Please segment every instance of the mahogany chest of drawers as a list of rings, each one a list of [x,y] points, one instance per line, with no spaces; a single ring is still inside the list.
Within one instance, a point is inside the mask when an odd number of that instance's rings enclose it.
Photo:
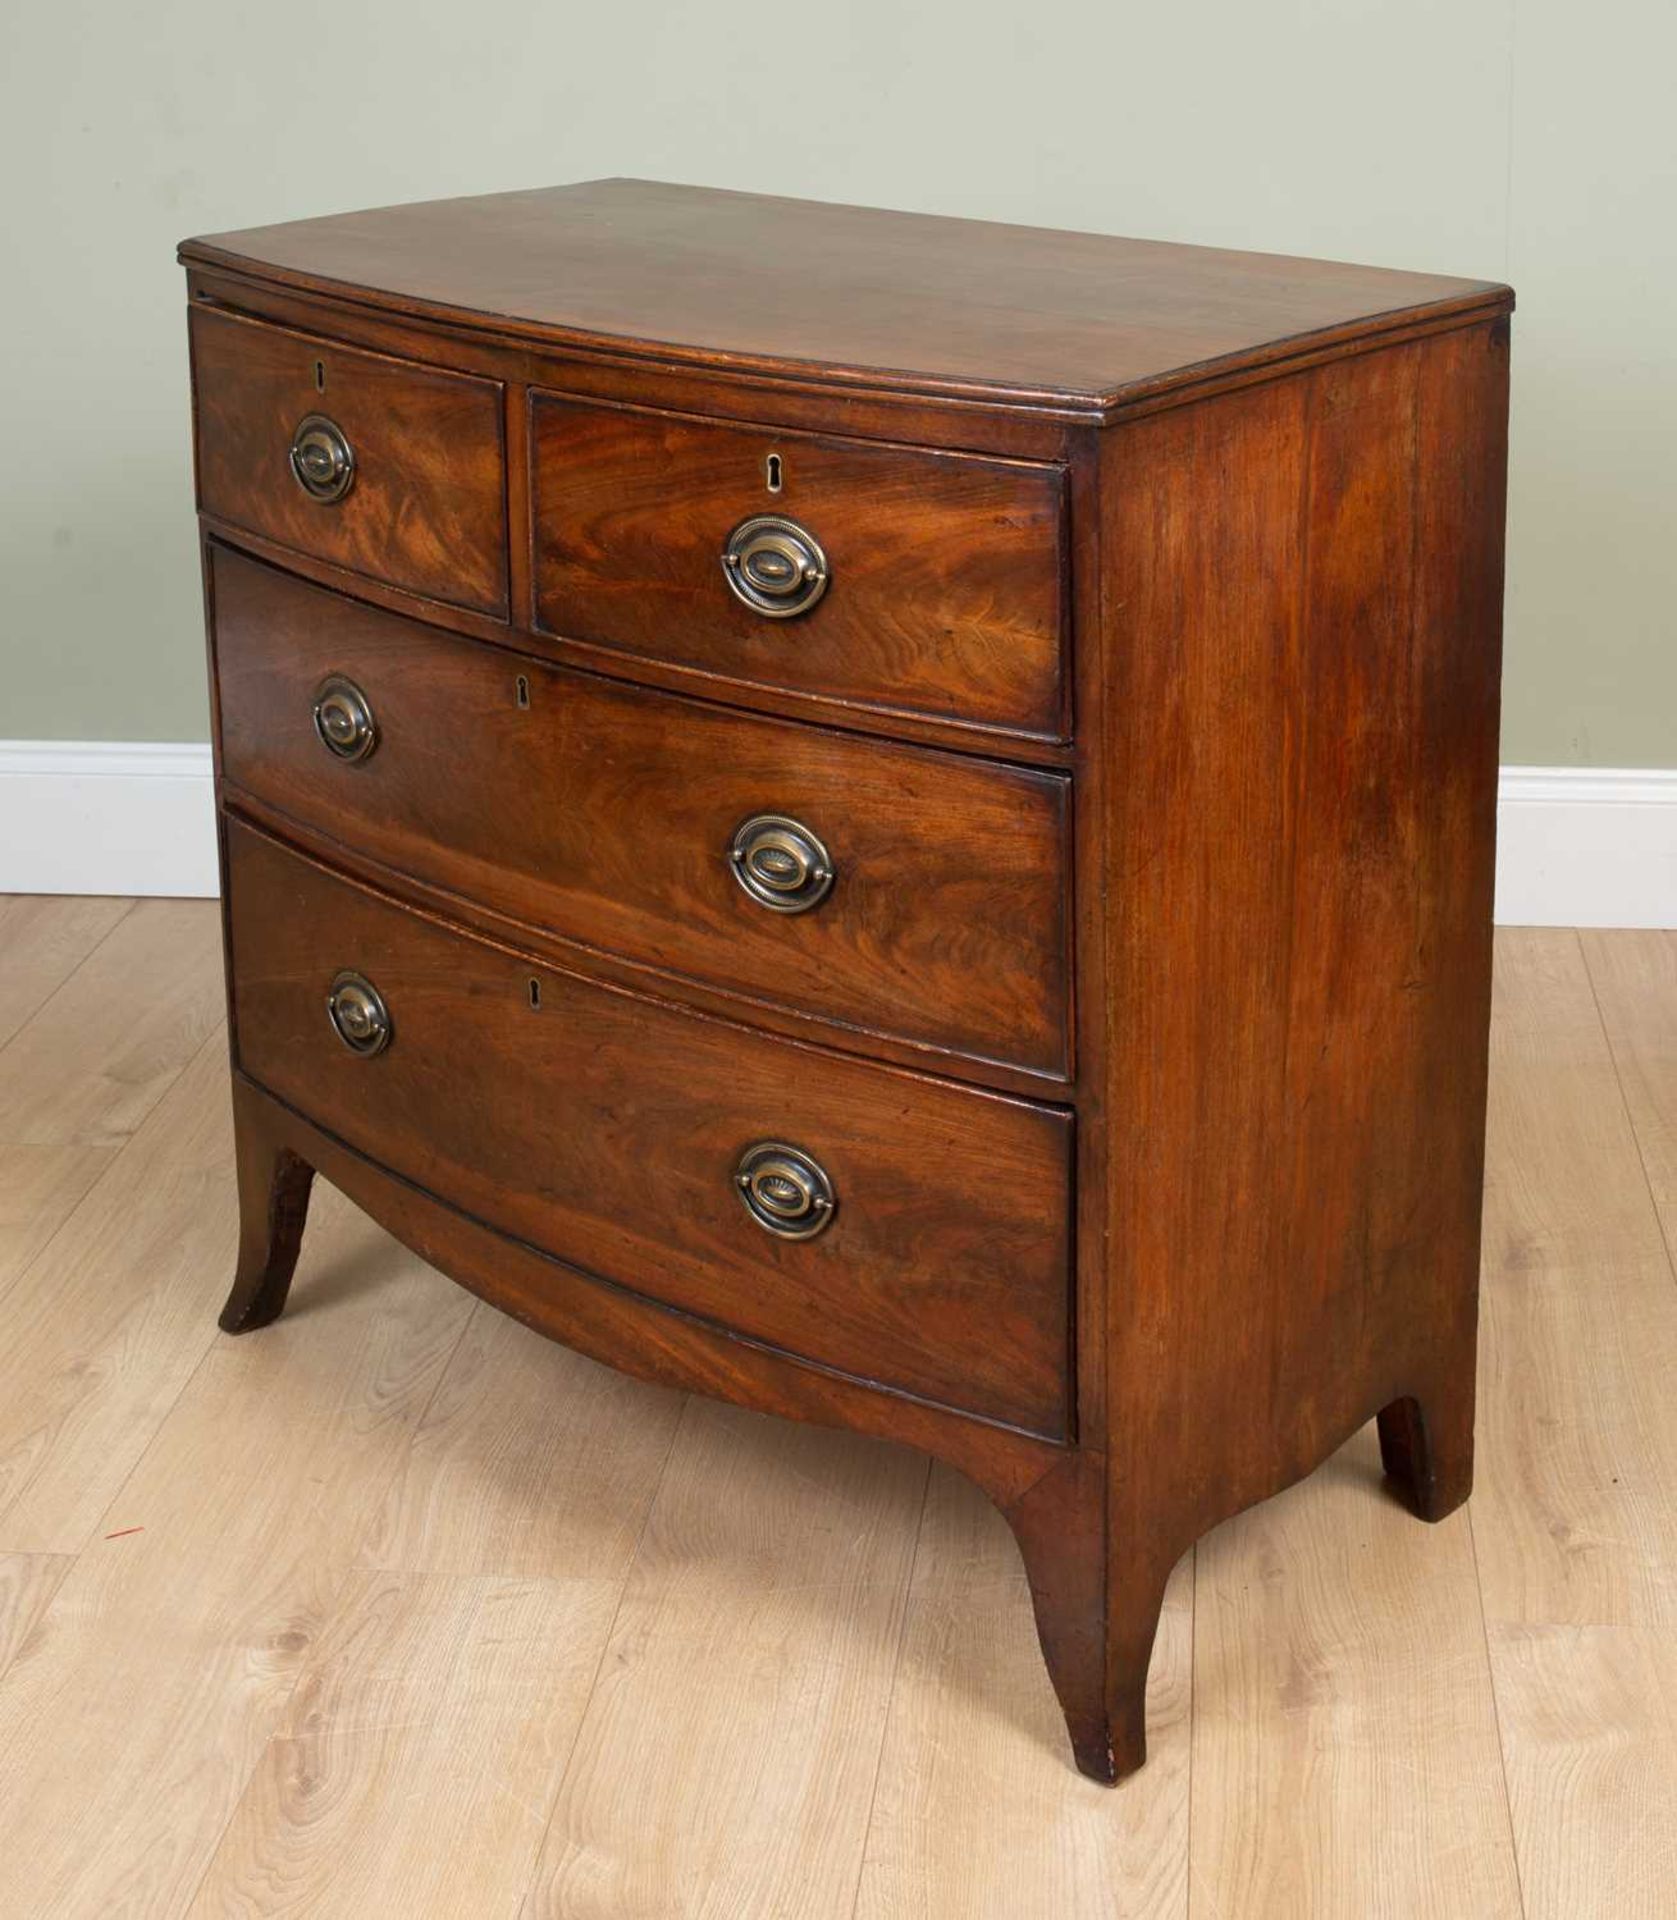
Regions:
[[[1424,1518],[1451,1510],[1470,1487],[1496,768],[1509,291],[1371,269],[612,181],[324,219],[187,242],[198,493],[210,627],[242,1236],[225,1328],[259,1327],[282,1310],[317,1169],[441,1270],[536,1328],[630,1372],[786,1414],[902,1438],[973,1476],[1015,1530],[1079,1766],[1108,1781],[1142,1762],[1145,1676],[1166,1577],[1201,1531],[1301,1476],[1376,1415],[1388,1470]]]

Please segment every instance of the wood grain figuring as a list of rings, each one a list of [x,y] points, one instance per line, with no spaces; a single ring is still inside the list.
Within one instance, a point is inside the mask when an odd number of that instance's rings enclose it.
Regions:
[[[349,348],[326,340],[195,307],[190,311],[199,503],[204,511],[355,571],[377,575],[428,597],[503,618],[507,615],[507,537],[501,389],[497,383]],[[344,498],[325,503],[306,495],[289,468],[289,452],[299,421],[323,413],[341,429],[355,454],[355,479]]]
[[[259,1341],[220,1341],[208,1322],[231,1256],[231,1188],[216,1226],[163,1271],[180,1310],[153,1320],[152,1388],[107,1429],[104,1507],[65,1554],[0,1554],[0,1911],[75,1920],[301,1912],[348,1920],[389,1902],[414,1915],[690,1912],[1104,1920],[1237,1911],[1243,1920],[1507,1911],[1508,1840],[1483,1819],[1507,1791],[1527,1920],[1620,1920],[1665,1914],[1677,1824],[1677,1653],[1660,1595],[1654,1504],[1636,1507],[1673,1419],[1661,1318],[1677,1311],[1672,1269],[1644,1268],[1654,1145],[1635,1087],[1665,1046],[1666,1003],[1640,934],[1573,935],[1508,931],[1497,936],[1480,1484],[1466,1512],[1423,1532],[1378,1487],[1375,1436],[1366,1430],[1308,1483],[1204,1541],[1171,1583],[1150,1681],[1150,1765],[1111,1797],[1065,1767],[1054,1701],[1023,1633],[1029,1596],[1002,1518],[958,1476],[854,1436],[723,1413],[617,1378],[468,1302],[320,1184],[294,1312]],[[178,1228],[219,1205],[137,1173],[105,1212],[104,1186],[58,1232],[84,1252],[58,1275],[61,1352],[97,1352],[109,1295],[143,1283],[102,1250],[118,1214]],[[116,1157],[108,1187],[167,1130],[229,1166],[225,1084],[198,1063]],[[88,1460],[77,1444],[41,1481],[71,1519]],[[9,1380],[0,1391],[0,1451],[35,1421]],[[1470,1644],[1482,1580],[1496,1706]],[[616,1636],[591,1597],[596,1581],[629,1582]],[[0,1297],[0,1356],[13,1344],[17,1296]],[[183,944],[201,936],[197,908],[170,903]],[[1550,1571],[1569,1541],[1592,1584]],[[1509,1574],[1504,1541],[1519,1541],[1530,1572]]]
[[[1049,1675],[1081,1770],[1109,1784],[1143,1763],[1153,1651],[1176,1570],[1205,1531],[1310,1473],[1372,1418],[1384,1476],[1416,1517],[1443,1522],[1472,1488],[1511,295],[1494,285],[614,182],[306,223],[185,245],[199,336],[200,505],[209,553],[241,1226],[224,1330],[263,1327],[286,1306],[317,1172],[480,1298],[595,1359],[665,1387],[915,1444],[974,1480],[1012,1531]],[[485,601],[481,518],[450,578],[415,588],[413,562],[442,565],[434,511],[417,509],[338,547],[257,523],[212,482],[221,461],[261,498],[303,344],[337,341],[325,380],[369,393],[370,463],[477,515],[493,489],[506,566]],[[838,884],[813,917],[765,922],[718,860],[737,819],[756,811],[804,816],[836,856]],[[769,511],[807,525],[832,569],[820,601],[782,622],[741,607],[721,560],[731,528]],[[827,1163],[840,1197],[829,1230],[806,1242],[765,1238],[730,1183],[751,1141],[787,1140]],[[306,732],[313,685],[346,661],[371,682],[384,737],[358,768],[329,766]],[[356,1062],[331,1039],[321,1000],[340,967],[371,974],[393,1003],[395,1045]],[[369,1551],[420,1554],[431,1520],[403,1497]],[[392,440],[452,397],[494,431]]]
[[[186,1915],[188,1920],[218,1920],[231,1913],[272,1912],[321,1916],[387,1911],[446,1920],[462,1914],[513,1914],[541,1844],[552,1780],[567,1755],[621,1588],[613,1579],[470,1578],[366,1573],[352,1579],[297,1686]]]
[[[207,542],[233,549],[354,599],[471,638],[571,665],[598,675],[766,715],[776,715],[901,743],[926,745],[968,754],[1004,755],[1009,762],[1059,771],[1071,770],[1078,756],[1070,742],[1017,734],[983,732],[966,723],[901,712],[878,711],[851,703],[839,706],[822,696],[766,685],[718,685],[714,675],[662,660],[528,628],[509,633],[504,622],[443,604],[303,554],[205,513],[200,515]]]
[[[236,1132],[258,1148],[249,1158],[259,1172],[263,1155],[295,1154],[426,1260],[517,1320],[645,1382],[685,1389],[774,1413],[907,1440],[966,1472],[1003,1507],[1028,1500],[1032,1489],[1066,1458],[1064,1445],[979,1421],[929,1402],[881,1393],[877,1386],[742,1339],[705,1320],[673,1312],[630,1290],[615,1287],[491,1229],[392,1174],[296,1114],[240,1074],[232,1085]],[[264,1174],[240,1212],[255,1215],[272,1188]]]
[[[1067,1073],[1070,1003],[1064,905],[1070,792],[1064,777],[859,740],[620,686],[479,646],[322,592],[218,547],[212,553],[223,774],[242,793],[329,834],[346,849],[578,942],[813,1015],[1062,1076]],[[831,851],[840,878],[821,906],[796,916],[767,911],[738,886],[725,856],[738,825],[764,812],[803,821]],[[324,750],[312,722],[315,691],[329,671],[349,675],[371,701],[379,740],[367,760],[343,763]]]
[[[729,682],[783,686],[833,701],[928,715],[1055,738],[1066,730],[1062,678],[1063,475],[1055,468],[742,426],[632,408],[587,406],[539,392],[532,397],[531,465],[536,627],[700,669]],[[720,559],[732,528],[762,513],[790,517],[816,537],[831,567],[831,585],[812,609],[788,619],[769,618],[741,604],[728,589]],[[770,491],[766,461],[781,457],[781,486]]]
[[[1120,767],[1106,852],[1122,913],[1114,927],[1111,1216],[1125,1225],[1111,1248],[1113,1431],[1109,1539],[1146,1545],[1150,1589],[1207,1523],[1284,1485],[1379,1410],[1416,1400],[1430,1441],[1408,1475],[1418,1507],[1434,1519],[1464,1498],[1471,1479],[1474,1337],[1495,784],[1506,340],[1483,328],[1342,363],[1202,407],[1163,414],[1108,436],[1114,684],[1107,754]],[[1131,1601],[1108,1621],[1108,1663],[1135,1730],[1150,1629]]]
[[[1063,1113],[855,1064],[739,1032],[542,969],[540,1010],[529,1005],[530,962],[422,921],[235,824],[228,835],[239,1064],[254,1078],[390,1168],[486,1222],[641,1293],[821,1364],[1042,1433],[1058,1435],[1065,1420],[1068,1259],[1065,1221],[1070,1127]],[[821,1160],[840,1196],[831,1228],[807,1242],[776,1241],[746,1214],[732,1172],[747,1145],[785,1139]],[[326,991],[341,966],[363,961],[389,1004],[397,1039],[373,1061],[346,1056],[323,1013]]]
[[[1305,346],[1388,331],[1412,315],[1454,316],[1508,305],[1508,289],[1485,283],[1346,265],[623,179],[375,210],[187,240],[184,261],[231,265],[279,284],[346,295],[400,312],[466,321],[496,334],[599,346],[679,365],[809,372],[848,384],[965,395],[975,391],[1085,407],[1285,359]]]

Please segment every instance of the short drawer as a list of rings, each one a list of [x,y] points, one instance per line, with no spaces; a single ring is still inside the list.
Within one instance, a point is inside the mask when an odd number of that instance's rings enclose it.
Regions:
[[[541,629],[730,679],[878,709],[1058,738],[1067,728],[1062,652],[1064,605],[1064,475],[1060,467],[752,427],[539,394],[532,398],[531,438],[535,619]]]
[[[350,1145],[484,1222],[593,1274],[828,1368],[1038,1433],[1062,1436],[1067,1422],[1071,1117],[1059,1110],[848,1060],[551,970],[393,903],[232,820],[227,835],[234,1022],[241,1070]]]
[[[296,550],[425,597],[504,619],[508,615],[507,552],[502,388],[498,382],[436,369],[197,306],[191,312],[199,507],[206,513]]]
[[[1066,885],[1070,778],[745,713],[546,664],[346,599],[221,547],[211,562],[223,772],[233,786],[392,867],[527,923],[748,998],[874,1033],[1064,1078],[1070,1068]],[[360,704],[363,733],[328,744],[332,713],[316,719],[321,702]]]

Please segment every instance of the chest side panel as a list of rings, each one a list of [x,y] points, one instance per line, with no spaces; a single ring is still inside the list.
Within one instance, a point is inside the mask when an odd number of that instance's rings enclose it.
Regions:
[[[1325,366],[1291,379],[1157,417],[1111,435],[1103,481],[1105,647],[1111,681],[1107,866],[1110,886],[1112,1351],[1117,1525],[1174,1509],[1182,1536],[1295,1478],[1382,1406],[1420,1388],[1443,1350],[1471,1344],[1482,1172],[1496,782],[1508,341],[1501,321]]]

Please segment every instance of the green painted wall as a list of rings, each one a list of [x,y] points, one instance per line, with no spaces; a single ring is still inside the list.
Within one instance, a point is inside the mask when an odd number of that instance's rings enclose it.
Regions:
[[[1210,1],[1201,7],[976,0],[774,9],[771,31],[715,8],[627,0],[608,8],[430,0],[306,0],[257,9],[186,0],[146,8],[25,0],[0,21],[5,460],[0,461],[0,738],[202,738],[207,727],[190,494],[182,288],[171,250],[181,235],[365,205],[624,173],[1512,279],[1518,290],[1505,761],[1640,766],[1677,763],[1677,164],[1672,133],[1677,18],[1667,0],[1623,0],[1608,59],[1601,17],[1569,0]]]

